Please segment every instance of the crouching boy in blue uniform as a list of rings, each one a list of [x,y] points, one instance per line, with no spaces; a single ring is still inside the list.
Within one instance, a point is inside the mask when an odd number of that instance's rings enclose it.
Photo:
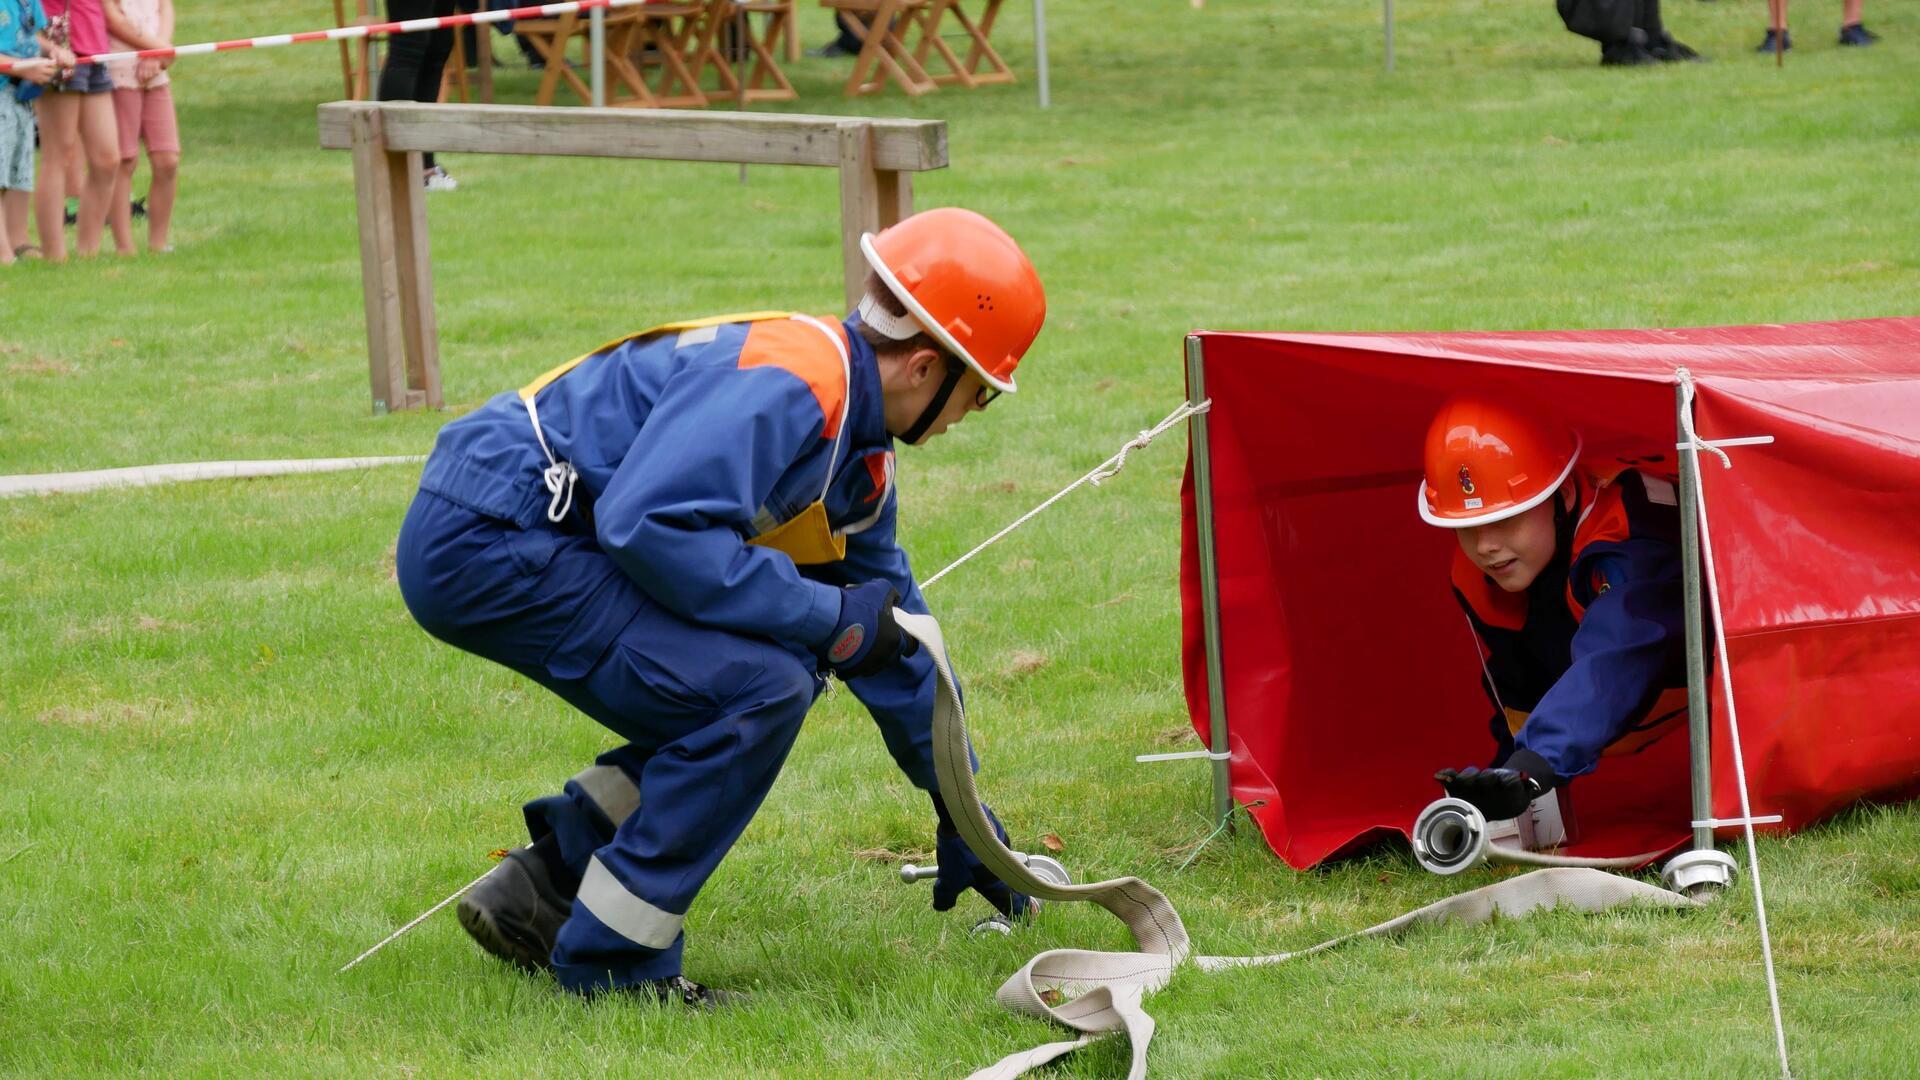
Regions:
[[[1580,439],[1563,425],[1489,401],[1457,397],[1442,408],[1428,431],[1419,511],[1427,523],[1454,530],[1459,542],[1451,575],[1454,592],[1472,627],[1483,666],[1483,684],[1495,709],[1490,725],[1497,746],[1490,768],[1446,768],[1435,775],[1448,794],[1472,803],[1492,821],[1517,818],[1532,801],[1595,769],[1603,756],[1632,753],[1684,725],[1687,707],[1682,579],[1676,492],[1671,478],[1631,467],[1606,477],[1579,469]]]
[[[528,969],[550,970],[565,989],[585,994],[617,990],[701,1008],[739,997],[682,976],[683,922],[698,892],[762,803],[829,671],[843,679],[871,712],[897,765],[932,798],[938,824],[936,910],[947,910],[971,887],[1011,917],[1029,904],[986,870],[953,829],[930,763],[934,666],[895,625],[894,610],[927,611],[896,535],[893,442],[919,445],[1015,387],[1013,372],[1045,320],[1044,292],[1030,262],[1006,232],[972,211],[945,208],[916,215],[861,243],[871,269],[866,299],[844,322],[780,312],[725,317],[656,328],[598,348],[442,429],[398,539],[398,576],[409,611],[435,637],[525,674],[628,741],[524,809],[533,844],[512,853],[462,900],[460,922],[486,951]]]

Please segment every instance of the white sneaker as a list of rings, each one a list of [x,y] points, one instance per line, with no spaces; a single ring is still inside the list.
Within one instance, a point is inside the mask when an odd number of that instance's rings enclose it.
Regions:
[[[424,187],[429,192],[443,192],[457,190],[458,182],[443,168],[437,165],[426,170],[424,174]]]

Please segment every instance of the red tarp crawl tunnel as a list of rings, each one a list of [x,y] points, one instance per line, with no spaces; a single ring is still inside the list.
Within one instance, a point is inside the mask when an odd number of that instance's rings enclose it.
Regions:
[[[1754,815],[1783,814],[1778,830],[1803,826],[1865,797],[1896,799],[1920,793],[1920,318],[1672,330],[1416,334],[1197,333],[1188,339],[1189,392],[1214,404],[1196,423],[1183,501],[1184,678],[1191,718],[1203,740],[1212,740],[1203,553],[1210,523],[1218,588],[1218,669],[1232,799],[1248,804],[1273,851],[1299,869],[1407,832],[1420,808],[1441,793],[1430,776],[1437,767],[1484,762],[1491,748],[1473,638],[1446,585],[1453,538],[1423,523],[1414,510],[1423,435],[1441,401],[1463,388],[1551,403],[1584,435],[1588,463],[1658,455],[1676,469],[1678,370],[1692,372],[1696,434],[1708,441],[1772,435],[1772,444],[1728,446],[1732,469],[1702,452],[1700,472]],[[1683,729],[1633,756],[1610,758],[1571,790],[1582,836],[1568,854],[1613,856],[1682,845],[1692,835],[1688,735]],[[1712,678],[1710,816],[1740,816],[1724,697]]]

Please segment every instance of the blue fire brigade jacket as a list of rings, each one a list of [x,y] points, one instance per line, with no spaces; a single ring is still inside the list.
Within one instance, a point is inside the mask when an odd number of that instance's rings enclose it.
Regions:
[[[859,336],[857,317],[819,320],[847,347],[847,367],[820,326],[784,317],[643,334],[598,350],[536,393],[539,423],[554,459],[570,463],[579,474],[572,507],[558,527],[590,530],[602,548],[653,600],[684,618],[737,633],[772,638],[809,653],[830,635],[840,615],[840,586],[878,579],[894,585],[906,610],[925,614],[927,607],[897,540],[892,439],[885,428],[875,352]],[[520,396],[509,391],[441,431],[420,487],[463,507],[528,528],[545,526],[551,497],[541,478],[550,465]],[[849,686],[872,713],[893,758],[916,786],[934,792],[930,723],[936,683],[931,658],[923,651]],[[749,544],[821,500],[824,487],[829,522],[846,533],[846,556],[836,563],[800,567],[781,551]],[[589,600],[568,632],[588,657],[620,631],[628,611]]]

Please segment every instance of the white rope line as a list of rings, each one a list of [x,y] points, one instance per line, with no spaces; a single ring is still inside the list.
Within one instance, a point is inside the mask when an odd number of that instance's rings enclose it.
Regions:
[[[1121,447],[1118,452],[930,577],[920,586],[923,593],[949,573],[1017,529],[1064,497],[1084,484],[1091,483],[1096,486],[1115,475],[1124,467],[1130,454],[1135,450],[1143,448],[1175,425],[1196,414],[1207,412],[1211,406],[1211,398],[1196,403],[1187,400],[1153,428],[1143,430]]]
[[[116,487],[142,486],[215,479],[243,479],[287,475],[360,470],[396,464],[418,464],[426,459],[420,455],[405,456],[192,462],[70,472],[0,476],[0,498],[13,496],[67,494]]]
[[[1736,776],[1758,926],[1761,939],[1773,1027],[1783,1076],[1791,1080],[1792,1074],[1785,1035],[1755,837],[1753,811],[1751,807],[1736,708],[1710,532],[1707,501],[1702,488],[1696,498],[1702,556],[1714,626],[1719,675],[1725,697],[1733,763]],[[1694,429],[1692,414],[1696,388],[1690,371],[1683,366],[1675,372],[1684,397],[1680,413],[1687,450],[1697,480],[1700,474],[1699,451],[1703,447],[1718,455],[1727,469],[1733,467],[1725,452],[1701,440]]]
[[[478,885],[494,869],[490,866],[487,871],[412,920],[361,954],[338,970],[335,974],[343,974],[366,959]]]

